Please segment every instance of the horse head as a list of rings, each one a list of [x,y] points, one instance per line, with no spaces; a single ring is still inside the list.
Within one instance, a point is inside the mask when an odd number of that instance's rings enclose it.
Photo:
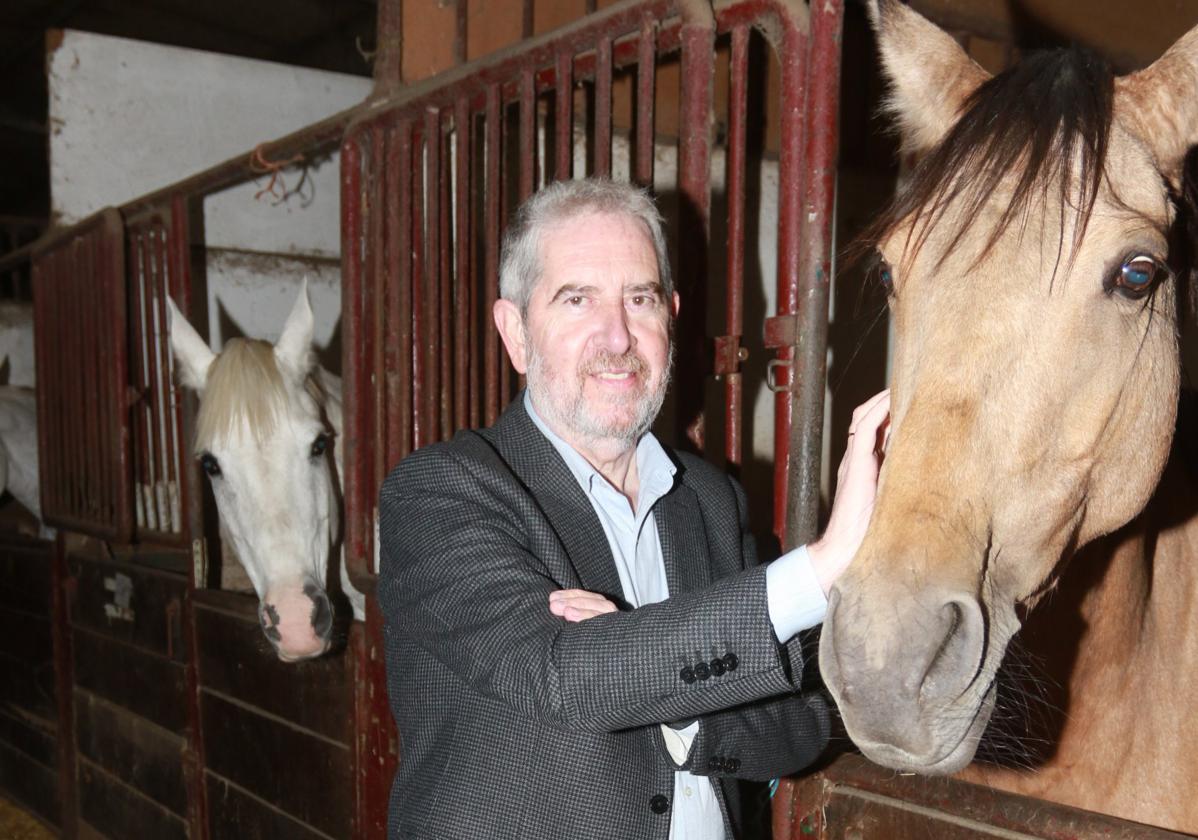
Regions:
[[[1074,50],[1034,55],[991,78],[945,33],[897,0],[871,0],[869,6],[892,91],[889,103],[908,149],[923,155],[910,180],[876,228],[880,280],[887,286],[896,334],[892,382],[892,429],[869,531],[851,567],[832,590],[820,648],[821,670],[853,741],[875,762],[905,771],[952,772],[970,762],[995,704],[995,673],[1025,608],[1052,586],[1061,561],[1086,542],[1125,524],[1145,506],[1161,474],[1172,438],[1179,378],[1175,285],[1168,261],[1168,232],[1175,216],[1169,190],[1179,185],[1185,153],[1198,137],[1198,30],[1192,31],[1147,70],[1117,79],[1097,57]]]
[[[223,529],[232,542],[260,600],[259,617],[263,630],[282,660],[291,661],[320,655],[329,648],[334,614],[326,589],[328,563],[339,542],[340,496],[332,444],[340,419],[339,403],[331,405],[324,387],[329,377],[316,366],[311,348],[313,317],[305,287],[298,296],[277,343],[238,338],[229,340],[217,356],[170,303],[171,345],[181,383],[199,394],[195,451],[211,483]]]

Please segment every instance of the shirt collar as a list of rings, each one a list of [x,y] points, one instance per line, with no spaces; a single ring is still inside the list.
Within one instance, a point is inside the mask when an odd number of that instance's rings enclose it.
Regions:
[[[673,487],[676,466],[652,432],[647,432],[638,440],[636,456],[640,490],[637,507],[638,511],[650,506]],[[559,436],[547,425],[534,408],[527,388],[523,395],[524,408],[534,424],[556,449],[584,491],[591,492],[596,482],[608,483],[602,474],[571,445]]]

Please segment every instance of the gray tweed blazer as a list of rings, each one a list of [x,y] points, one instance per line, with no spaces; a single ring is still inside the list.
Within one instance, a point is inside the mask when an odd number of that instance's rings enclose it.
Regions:
[[[548,593],[558,588],[584,588],[620,601],[621,587],[606,538],[590,503],[562,459],[529,418],[519,397],[493,427],[415,451],[388,476],[380,496],[381,569],[377,592],[384,618],[389,698],[400,735],[400,763],[390,799],[389,837],[447,840],[665,839],[668,835],[674,771],[658,724],[702,720],[687,769],[713,777],[730,838],[741,828],[736,778],[764,779],[796,772],[816,759],[828,739],[828,715],[822,697],[797,694],[801,665],[797,644],[779,646],[768,618],[765,576],[747,532],[744,492],[725,474],[693,456],[673,452],[679,467],[675,486],[654,508],[671,596],[667,601],[571,624],[548,612]]]

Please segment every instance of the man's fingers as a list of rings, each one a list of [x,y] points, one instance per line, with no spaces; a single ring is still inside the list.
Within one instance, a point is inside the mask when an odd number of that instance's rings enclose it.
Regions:
[[[549,608],[551,613],[570,621],[580,621],[617,610],[616,605],[604,596],[584,590],[570,589],[551,592],[549,596]]]
[[[880,453],[884,449],[883,441],[879,440],[879,432],[888,421],[890,405],[890,393],[888,389],[874,396],[855,410],[850,428],[848,444],[846,448],[846,460],[850,453]]]
[[[890,395],[889,389],[884,389],[873,396],[865,402],[861,404],[854,409],[850,426],[850,433],[852,433],[861,421],[868,415],[875,411],[879,405],[885,403],[888,407]]]

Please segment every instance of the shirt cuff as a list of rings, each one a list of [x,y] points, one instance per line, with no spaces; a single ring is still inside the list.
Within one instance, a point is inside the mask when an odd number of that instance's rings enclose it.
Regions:
[[[801,546],[778,558],[766,568],[766,576],[768,611],[775,634],[780,642],[785,643],[798,632],[816,626],[822,622],[826,614],[827,600],[813,569],[806,546]]]

